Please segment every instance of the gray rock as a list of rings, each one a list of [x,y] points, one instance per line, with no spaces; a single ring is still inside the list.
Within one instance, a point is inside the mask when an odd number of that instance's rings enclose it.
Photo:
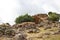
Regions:
[[[18,34],[12,39],[15,40],[27,40],[26,35],[24,34]]]
[[[49,29],[51,29],[51,25],[44,25],[44,30]]]
[[[44,35],[50,35],[52,33],[48,32],[45,32]]]
[[[60,34],[60,33],[59,29],[58,31],[52,32],[50,33],[53,35]]]
[[[28,33],[39,33],[41,31],[38,29],[32,29],[28,30]]]
[[[43,38],[49,38],[49,35],[44,35]]]

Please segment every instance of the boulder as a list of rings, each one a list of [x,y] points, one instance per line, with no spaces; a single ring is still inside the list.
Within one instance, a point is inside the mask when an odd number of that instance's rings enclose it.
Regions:
[[[44,35],[43,38],[49,38],[49,35]]]
[[[12,39],[15,40],[27,40],[26,35],[27,34],[16,34],[16,36]]]
[[[28,30],[28,33],[39,33],[41,31],[38,29],[32,29]]]
[[[44,30],[49,29],[53,28],[52,27],[52,26],[47,24],[45,25],[44,26]]]
[[[31,17],[35,18],[35,23],[40,23],[42,20],[42,22],[46,22],[47,18],[48,20],[48,15],[46,14],[38,14]]]
[[[48,32],[46,32],[42,35],[50,35],[52,33]]]

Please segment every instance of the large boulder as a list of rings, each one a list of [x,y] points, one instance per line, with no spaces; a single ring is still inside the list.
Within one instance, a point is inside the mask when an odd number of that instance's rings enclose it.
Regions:
[[[27,35],[25,34],[16,34],[16,36],[12,39],[15,40],[27,40],[26,36],[27,38]]]
[[[48,15],[46,14],[38,14],[33,16],[35,19],[35,23],[40,23],[41,21],[46,22],[48,18]]]

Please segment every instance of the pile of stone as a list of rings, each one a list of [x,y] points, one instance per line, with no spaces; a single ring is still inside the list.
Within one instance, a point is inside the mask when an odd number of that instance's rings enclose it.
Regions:
[[[3,36],[11,37],[15,36],[15,32],[9,23],[4,23],[0,25],[0,37]]]
[[[3,23],[1,24],[0,25],[1,26],[6,27],[10,27],[12,26],[8,23]]]
[[[13,25],[14,28],[24,28],[28,29],[32,28],[36,28],[37,25],[33,22],[24,22],[22,23]]]

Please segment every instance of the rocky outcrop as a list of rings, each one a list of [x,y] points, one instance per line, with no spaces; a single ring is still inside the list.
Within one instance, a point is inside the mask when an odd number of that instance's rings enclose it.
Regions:
[[[8,23],[4,23],[0,25],[1,26],[6,27],[10,27],[12,26]]]
[[[33,18],[35,18],[35,23],[40,23],[41,21],[46,22],[48,18],[48,15],[46,14],[36,14],[38,15],[34,15]]]
[[[38,33],[39,31],[38,27],[37,29],[37,24],[36,24],[33,22],[24,22],[24,23],[13,25],[13,28],[16,29],[16,33],[24,32],[31,33]]]
[[[46,14],[38,14],[33,16],[31,16],[35,18],[35,22],[24,22],[19,24],[15,24],[12,26],[8,23],[4,23],[0,25],[0,38],[4,36],[6,39],[4,40],[35,40],[39,39],[40,40],[40,39],[44,40],[44,38],[48,38],[52,35],[60,35],[60,22],[54,21],[56,22],[50,21],[48,19],[48,15]]]
[[[24,22],[24,23],[13,25],[14,28],[18,28],[27,29],[35,29],[37,25],[38,24],[36,24],[33,22]]]

